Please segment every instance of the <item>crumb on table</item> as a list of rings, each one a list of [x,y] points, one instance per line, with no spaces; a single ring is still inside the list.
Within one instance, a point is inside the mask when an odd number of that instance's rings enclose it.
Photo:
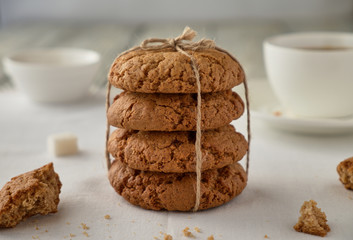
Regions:
[[[183,231],[183,235],[187,237],[194,238],[195,236],[189,231],[189,227],[186,227]]]
[[[196,227],[195,226],[194,230],[199,233],[201,233],[201,232],[200,228]]]
[[[214,240],[214,236],[212,235],[211,235],[206,239],[209,240]]]
[[[103,217],[108,220],[111,219],[111,216],[108,214]]]
[[[298,219],[298,220],[297,224],[293,227],[296,231],[323,237],[330,231],[330,227],[327,225],[327,221],[326,216],[324,212],[322,212],[320,208],[317,208],[317,203],[313,200],[309,200],[311,201],[305,201],[302,206],[300,210],[301,215]]]
[[[84,223],[81,223],[82,229],[87,230],[91,229]]]
[[[282,116],[282,112],[280,111],[275,111],[274,110],[273,115],[278,117],[281,116]]]
[[[173,240],[173,237],[172,236],[168,234],[164,234],[164,240]]]
[[[268,234],[264,235],[264,238],[269,239],[268,235],[266,235]]]

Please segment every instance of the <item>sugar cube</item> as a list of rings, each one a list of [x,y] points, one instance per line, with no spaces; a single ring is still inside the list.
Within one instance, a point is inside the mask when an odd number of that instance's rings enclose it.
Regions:
[[[57,133],[59,134],[54,134],[49,136],[47,141],[48,151],[49,153],[53,155],[58,156],[72,155],[77,154],[78,151],[77,138],[74,134],[70,133]]]

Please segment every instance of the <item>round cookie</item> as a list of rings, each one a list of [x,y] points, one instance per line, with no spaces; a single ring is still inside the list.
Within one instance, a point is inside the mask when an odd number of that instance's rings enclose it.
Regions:
[[[110,107],[108,111],[107,117],[110,125],[121,128],[148,131],[196,131],[196,112],[197,98],[196,94],[151,94],[145,93],[123,92],[115,98],[114,102]],[[233,120],[238,118],[243,114],[244,108],[244,104],[239,95],[229,90],[216,93],[208,93],[202,95],[201,126],[202,130],[213,129],[229,124]]]
[[[145,171],[168,172],[180,173],[189,172],[195,172],[195,167],[196,163],[195,158],[195,132],[150,132],[121,129],[117,129],[112,133],[108,142],[108,151],[117,159],[119,159],[125,163],[131,168]],[[202,171],[210,169],[220,168],[233,163],[242,159],[248,148],[247,142],[242,134],[235,131],[233,125],[227,125],[217,129],[202,132],[201,147],[203,159],[202,166]]]
[[[141,171],[130,168],[119,160],[115,160],[110,168],[108,176],[111,184],[118,194],[122,195],[126,200],[135,205],[141,206],[142,208],[156,210],[183,211],[191,211],[195,205],[196,173],[164,173]],[[236,163],[218,169],[209,170],[202,173],[201,188],[201,198],[199,210],[211,208],[219,206],[229,201],[242,192],[246,185],[247,181],[246,173],[240,164]]]
[[[196,79],[188,57],[178,52],[171,49],[165,49],[161,51],[145,51],[137,50],[130,52],[115,59],[109,72],[108,78],[111,84],[115,87],[134,92],[155,93],[197,93]],[[202,93],[223,91],[231,88],[243,82],[244,78],[244,72],[239,63],[235,61],[228,55],[214,49],[209,49],[200,51],[186,51],[196,59],[200,75],[201,89]]]

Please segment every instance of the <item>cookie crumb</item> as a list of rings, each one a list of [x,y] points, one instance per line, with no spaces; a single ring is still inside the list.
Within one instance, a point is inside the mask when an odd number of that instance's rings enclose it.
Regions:
[[[269,239],[268,235],[265,235],[264,237],[265,239]]]
[[[70,234],[72,233],[69,234],[71,238],[76,237],[76,235],[74,234]]]
[[[274,110],[273,115],[278,117],[281,116],[282,116],[282,112],[280,111],[275,111]]]
[[[346,159],[338,164],[337,168],[336,169],[339,175],[339,179],[346,189],[348,189],[353,190],[353,157]]]
[[[111,219],[111,216],[107,214],[107,215],[104,216],[104,218],[108,220]]]
[[[81,223],[82,229],[87,230],[91,229],[84,223]]]
[[[39,236],[32,236],[32,239],[39,239]]]
[[[296,231],[323,237],[330,231],[330,227],[328,226],[326,222],[327,222],[326,216],[324,212],[322,212],[320,208],[317,208],[317,203],[313,200],[309,200],[311,201],[305,201],[302,206],[300,210],[301,215],[298,219],[298,220],[297,224],[293,227]]]
[[[184,236],[192,238],[196,238],[195,237],[189,230],[189,227],[186,227],[183,231]]]
[[[201,232],[200,228],[196,227],[195,226],[194,230],[199,233],[201,233]]]
[[[211,235],[206,239],[209,240],[214,240],[214,236],[212,235]]]
[[[155,240],[161,240],[157,237],[154,237]]]
[[[168,234],[164,234],[164,240],[173,240],[173,237],[172,236]]]
[[[89,237],[89,234],[85,231],[81,233],[87,237]]]
[[[39,227],[37,226],[35,226],[35,230],[39,230]]]

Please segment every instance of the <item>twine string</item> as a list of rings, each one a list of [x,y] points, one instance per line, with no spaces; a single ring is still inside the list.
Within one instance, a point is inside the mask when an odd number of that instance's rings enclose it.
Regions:
[[[243,84],[244,84],[244,90],[246,103],[246,107],[247,125],[247,135],[248,145],[248,149],[246,157],[246,173],[248,177],[249,171],[250,153],[251,134],[250,117],[250,112],[249,95],[248,84],[245,76]],[[227,51],[221,48],[216,46],[215,49],[228,55],[235,61],[237,61],[238,60]],[[240,66],[241,69],[244,73],[244,71],[241,65]]]
[[[195,213],[198,209],[200,204],[201,196],[201,175],[202,161],[201,140],[202,135],[201,128],[201,94],[201,87],[200,76],[196,61],[194,57],[181,49],[177,46],[176,47],[177,51],[185,55],[190,58],[193,71],[195,75],[197,88],[197,102],[196,111],[197,115],[196,120],[196,139],[195,143],[196,161],[196,197],[195,204],[193,210]]]
[[[110,169],[111,165],[110,153],[109,153],[108,149],[108,145],[110,133],[110,125],[108,119],[106,121],[106,134],[105,151],[105,157],[108,170]],[[106,88],[106,100],[105,102],[106,114],[107,116],[108,112],[110,105],[110,98],[111,88],[111,84],[108,80]]]
[[[117,58],[130,52],[138,50],[149,51],[154,51],[166,49],[172,49],[181,53],[189,58],[195,76],[197,88],[197,104],[196,109],[197,113],[196,120],[196,139],[195,143],[196,161],[196,197],[193,211],[197,211],[199,209],[201,198],[201,174],[202,162],[201,139],[202,135],[201,126],[201,86],[199,70],[195,59],[192,55],[186,52],[186,50],[195,51],[206,49],[215,49],[225,53],[230,56],[233,60],[238,61],[228,52],[220,48],[216,47],[214,40],[205,39],[195,42],[191,42],[196,35],[195,31],[188,27],[186,27],[181,35],[175,38],[159,39],[161,38],[152,38],[144,40],[140,45],[141,46],[134,47],[118,55]],[[245,95],[246,100],[247,120],[248,144],[250,144],[250,116],[248,96],[248,89],[246,79],[244,79]],[[108,151],[108,143],[110,132],[110,125],[107,119],[106,140],[106,145],[105,154],[108,170],[111,165],[110,155]],[[110,106],[110,98],[111,84],[108,80],[107,86],[106,103],[106,111],[107,113]],[[247,153],[246,164],[246,172],[248,175],[249,163],[249,148]]]

